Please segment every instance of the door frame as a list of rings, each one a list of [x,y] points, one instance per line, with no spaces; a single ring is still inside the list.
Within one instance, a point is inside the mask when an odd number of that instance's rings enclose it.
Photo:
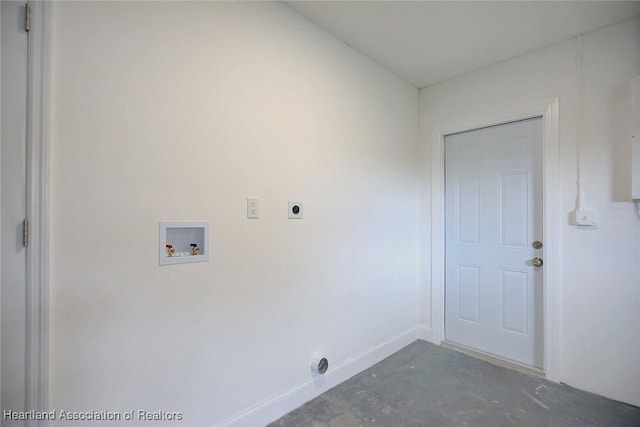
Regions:
[[[540,116],[543,121],[542,149],[543,175],[543,234],[545,266],[543,272],[543,371],[547,379],[558,381],[559,376],[558,369],[560,334],[560,298],[559,261],[560,232],[559,213],[560,205],[558,169],[559,155],[559,98],[553,98],[493,108],[490,112],[463,117],[452,123],[444,123],[431,128],[431,312],[431,331],[428,331],[436,343],[441,344],[445,339],[445,238],[444,139],[448,135]]]
[[[29,244],[26,250],[26,327],[26,410],[47,411],[49,407],[49,217],[49,150],[50,52],[51,29],[50,22],[51,11],[49,2],[39,1],[30,1],[31,13],[31,23],[28,41],[27,116],[27,214],[29,221]],[[32,425],[46,425],[47,421],[37,421]]]

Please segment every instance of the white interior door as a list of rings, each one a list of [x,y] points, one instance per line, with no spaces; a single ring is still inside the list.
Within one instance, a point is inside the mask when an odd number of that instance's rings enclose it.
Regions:
[[[20,411],[25,410],[26,296],[25,286],[26,254],[22,237],[26,206],[26,140],[27,118],[27,36],[23,26],[25,2],[2,1],[0,12],[1,53],[0,84],[1,104],[0,187],[1,192],[0,205],[0,270],[0,363],[1,405],[3,415],[5,410]],[[2,427],[25,425],[25,421],[12,421],[2,416]]]
[[[447,341],[540,369],[543,362],[542,267],[535,267],[532,261],[534,257],[543,258],[543,248],[537,249],[533,247],[535,241],[542,241],[542,118],[534,118],[451,135],[445,137],[445,336]]]

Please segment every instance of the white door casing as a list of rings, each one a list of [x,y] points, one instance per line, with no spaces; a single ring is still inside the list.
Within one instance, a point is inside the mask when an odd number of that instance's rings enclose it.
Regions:
[[[49,96],[50,2],[29,2],[31,8],[30,31],[25,33],[25,1],[1,1],[2,79],[2,147],[11,144],[7,152],[15,158],[13,139],[21,141],[19,173],[15,171],[16,165],[4,168],[11,159],[1,152],[0,183],[5,186],[5,175],[18,176],[22,190],[22,218],[29,217],[29,244],[26,249],[21,247],[22,242],[20,218],[13,210],[16,205],[13,201],[6,201],[3,193],[0,217],[2,224],[2,239],[0,293],[2,304],[1,340],[4,347],[6,337],[9,343],[21,342],[17,348],[2,349],[0,380],[2,387],[1,408],[6,409],[48,411],[48,361],[49,329],[48,325],[49,225],[49,164],[48,141]],[[11,251],[23,261],[19,281],[23,282],[19,291],[8,278],[5,283],[5,241],[12,257]],[[22,317],[21,324],[16,330],[4,334],[11,323],[4,324],[5,316],[14,320],[18,319],[18,311]],[[34,421],[27,423],[32,426],[46,425],[46,421]],[[17,271],[12,265],[7,274]],[[19,127],[21,135],[14,133]],[[12,197],[13,192],[7,192],[8,197]]]
[[[516,103],[483,105],[482,111],[471,115],[455,117],[452,121],[434,125],[429,129],[430,141],[431,191],[430,200],[431,204],[430,231],[431,245],[429,257],[430,273],[429,316],[419,335],[424,339],[439,344],[445,339],[445,314],[444,269],[445,247],[444,174],[444,140],[446,135],[534,117],[543,117],[543,238],[545,253],[543,276],[543,339],[544,345],[543,370],[547,379],[559,382],[560,374],[558,367],[560,348],[560,290],[558,257],[560,242],[559,238],[560,222],[560,196],[558,176],[559,146],[559,103],[558,98],[547,99],[520,100]]]
[[[26,324],[26,252],[22,240],[22,223],[26,215],[26,198],[27,156],[26,151],[27,129],[27,35],[25,29],[20,27],[24,14],[24,2],[6,1],[1,4],[1,91],[2,107],[0,162],[1,182],[1,210],[0,289],[0,377],[2,410],[22,411],[26,409],[26,353],[27,349]],[[4,418],[1,425],[14,426],[23,425],[25,421],[14,421]]]
[[[447,341],[482,351],[498,357],[540,369],[543,363],[542,324],[542,267],[534,267],[531,262],[532,257],[543,257],[543,249],[532,248],[533,240],[542,241],[542,118],[534,118],[450,135],[445,138],[445,335]]]

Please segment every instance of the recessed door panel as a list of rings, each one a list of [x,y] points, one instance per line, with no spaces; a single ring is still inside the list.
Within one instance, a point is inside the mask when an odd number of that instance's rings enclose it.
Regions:
[[[457,188],[457,215],[458,243],[479,245],[480,233],[480,211],[479,178],[476,177],[458,179]]]
[[[503,174],[500,177],[500,215],[501,247],[525,248],[528,246],[529,200],[529,174],[525,172]]]
[[[518,271],[502,269],[500,277],[500,328],[505,331],[527,335],[529,334],[529,311],[531,302],[529,296],[529,272],[525,271]]]
[[[478,323],[479,321],[479,302],[480,270],[478,266],[458,265],[458,319]]]

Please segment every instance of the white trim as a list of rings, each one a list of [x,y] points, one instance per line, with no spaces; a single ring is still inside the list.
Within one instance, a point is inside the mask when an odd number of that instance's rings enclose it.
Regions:
[[[543,117],[543,190],[544,220],[543,238],[545,243],[544,294],[544,360],[543,364],[546,378],[554,381],[558,381],[559,336],[559,317],[560,296],[559,265],[558,261],[560,241],[558,174],[559,140],[559,130],[558,99],[555,98],[493,109],[491,113],[461,119],[454,123],[438,125],[431,129],[431,239],[431,308],[432,342],[439,344],[445,340],[444,297],[444,264],[445,258],[444,243],[444,139],[446,135],[534,117]]]
[[[425,325],[419,325],[416,330],[417,332],[417,338],[420,340],[427,341],[439,345],[441,342],[437,339],[435,331]]]
[[[27,251],[26,285],[27,293],[27,324],[26,337],[27,343],[26,364],[26,410],[44,411],[48,410],[48,398],[49,368],[48,370],[49,326],[48,312],[49,300],[49,152],[48,146],[49,124],[49,36],[50,10],[47,2],[31,2],[32,14],[31,30],[29,35],[28,106],[27,147],[27,187],[27,213],[30,223],[30,242]],[[28,425],[47,425],[44,421],[30,421]]]
[[[1,6],[0,9],[0,47],[2,43],[2,19]],[[0,190],[0,226],[2,223],[2,193]],[[2,184],[2,174],[1,161],[2,157],[1,152],[1,142],[0,145],[0,188]],[[1,368],[2,364],[1,350],[0,353],[0,386],[3,378],[3,373]],[[2,328],[1,316],[2,312],[0,307],[0,351],[1,349],[1,340],[2,336],[1,332]],[[4,403],[3,405],[2,399],[1,386],[0,389],[0,409],[4,408]],[[2,292],[2,279],[0,273],[0,297]],[[0,244],[0,265],[2,260],[2,249]],[[0,56],[0,82],[1,80],[1,72],[2,68],[1,65],[2,59]],[[2,113],[1,102],[0,103],[0,117],[2,117]],[[0,100],[2,98],[1,83],[0,85]],[[1,120],[0,121],[0,136],[2,135]],[[0,243],[2,237],[1,225],[0,228]]]
[[[544,371],[547,379],[558,382],[560,377],[558,365],[560,350],[560,300],[561,296],[560,279],[560,220],[560,185],[558,177],[559,165],[559,103],[556,97],[552,102],[548,104],[543,115],[543,183],[544,222],[543,237],[546,247],[544,251],[545,260],[544,279]]]
[[[335,366],[331,366],[325,375],[312,377],[289,389],[265,400],[228,418],[217,425],[217,427],[251,427],[261,425],[266,425],[332,388],[354,376],[400,350],[416,340],[416,328],[412,328],[407,331],[383,343],[342,362]]]

